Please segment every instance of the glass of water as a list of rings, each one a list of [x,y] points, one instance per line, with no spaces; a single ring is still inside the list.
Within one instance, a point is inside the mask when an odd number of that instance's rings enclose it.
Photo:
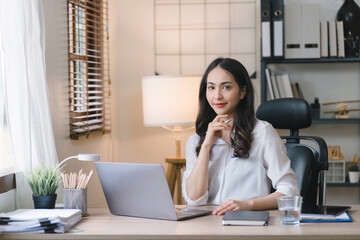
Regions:
[[[302,203],[302,197],[300,196],[281,196],[277,198],[278,207],[280,216],[280,220],[282,224],[287,225],[295,225],[299,223]]]

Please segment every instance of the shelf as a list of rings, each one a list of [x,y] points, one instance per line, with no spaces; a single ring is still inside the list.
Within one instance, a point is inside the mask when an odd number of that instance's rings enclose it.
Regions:
[[[261,68],[260,75],[261,82],[260,99],[261,103],[266,102],[267,89],[267,85],[266,81],[265,70],[268,64],[321,64],[344,63],[360,63],[360,58],[331,58],[297,59],[287,59],[265,58],[261,58]],[[360,123],[360,120],[356,119],[337,120],[337,119],[324,119],[319,120],[314,120],[313,123],[316,124],[345,124]]]
[[[343,183],[327,183],[327,187],[360,187],[360,183],[354,183],[347,182]]]
[[[349,119],[314,119],[312,120],[312,124],[360,124],[360,119],[358,118],[351,118]]]
[[[262,59],[261,61],[266,64],[282,64],[301,63],[343,63],[360,62],[360,58],[320,58],[318,59]]]

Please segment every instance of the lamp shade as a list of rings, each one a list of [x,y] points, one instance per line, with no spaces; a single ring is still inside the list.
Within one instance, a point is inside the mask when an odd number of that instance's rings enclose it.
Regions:
[[[201,76],[172,76],[159,75],[155,76],[147,76],[142,78],[142,92],[143,104],[144,126],[168,126],[191,125],[195,122],[198,105],[198,96]]]

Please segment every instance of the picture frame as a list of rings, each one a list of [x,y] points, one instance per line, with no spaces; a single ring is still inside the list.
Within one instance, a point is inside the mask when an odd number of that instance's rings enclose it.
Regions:
[[[340,146],[328,146],[328,159],[331,160],[339,160],[341,159],[340,155],[341,157],[340,150]]]

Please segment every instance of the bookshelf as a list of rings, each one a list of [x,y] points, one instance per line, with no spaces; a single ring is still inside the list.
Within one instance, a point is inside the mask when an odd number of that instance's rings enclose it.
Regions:
[[[261,102],[265,102],[267,99],[267,94],[268,88],[265,74],[265,70],[268,65],[275,64],[279,65],[288,64],[332,64],[339,63],[343,64],[350,63],[360,63],[360,58],[329,58],[307,59],[274,59],[262,58],[261,61],[261,92],[260,94]],[[314,119],[312,124],[360,124],[360,118],[341,119],[325,118],[323,119]]]
[[[348,58],[329,57],[325,58],[314,58],[310,59],[306,58],[293,59],[277,58],[260,58],[260,104],[268,100],[268,87],[265,72],[266,67],[280,73],[284,72],[289,73],[291,82],[298,82],[306,100],[310,103],[314,102],[314,98],[318,98],[321,105],[320,112],[320,119],[313,119],[311,128],[301,130],[301,135],[321,136],[329,146],[340,146],[345,159],[351,159],[354,154],[359,153],[360,145],[360,112],[352,112],[349,119],[335,119],[335,116],[324,114],[324,109],[335,107],[335,105],[330,106],[323,106],[322,103],[360,99],[360,58]],[[328,190],[327,197],[333,205],[340,205],[346,202],[353,202],[360,203],[360,198],[358,193],[360,190],[360,183],[350,183],[348,179],[343,183],[327,183]],[[320,3],[320,21],[331,21],[336,19],[336,15],[341,6],[345,2],[342,0],[335,0],[330,2],[326,0],[303,0],[300,4],[307,4]],[[284,0],[284,4],[299,4],[298,0]],[[360,5],[360,0],[356,0],[357,4]]]
[[[347,182],[343,183],[327,183],[327,187],[360,187],[360,183],[354,183]]]

